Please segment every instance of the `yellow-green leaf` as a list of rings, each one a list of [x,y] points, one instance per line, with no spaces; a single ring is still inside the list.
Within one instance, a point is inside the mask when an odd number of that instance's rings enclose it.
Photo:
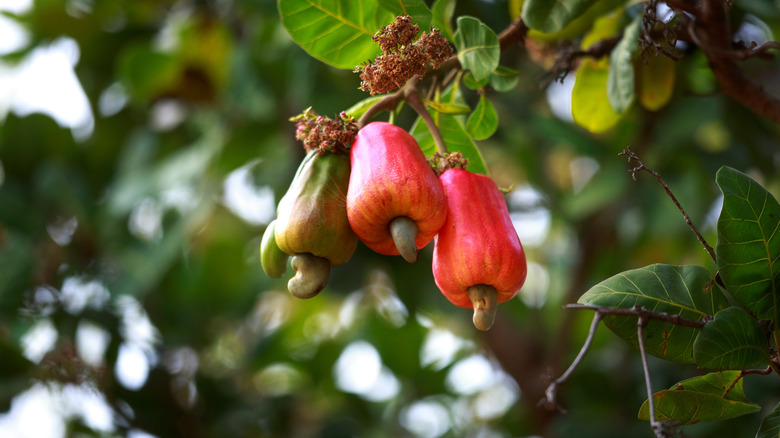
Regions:
[[[608,65],[603,61],[599,62],[589,58],[583,60],[576,74],[575,83],[572,93],[572,115],[575,122],[592,133],[602,133],[613,127],[622,118],[621,114],[616,113],[610,104],[607,95],[607,83],[609,72]]]

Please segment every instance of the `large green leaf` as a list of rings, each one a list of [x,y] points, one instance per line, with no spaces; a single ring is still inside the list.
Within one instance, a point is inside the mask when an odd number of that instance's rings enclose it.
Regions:
[[[780,403],[778,403],[772,411],[771,413],[764,418],[756,435],[756,438],[776,438],[780,437]]]
[[[716,257],[720,275],[728,291],[734,299],[760,319],[769,319],[778,322],[778,300],[780,293],[780,234],[780,205],[772,195],[758,183],[746,175],[732,168],[724,166],[716,173],[716,181],[724,196],[723,206],[717,223],[718,241],[716,248]]]
[[[623,36],[620,41],[610,54],[610,63],[609,74],[607,82],[607,96],[612,107],[618,113],[622,113],[629,109],[633,103],[635,98],[635,87],[634,56],[639,50],[638,38],[641,25],[642,16],[637,16],[624,30]]]
[[[727,419],[759,411],[762,407],[749,401],[745,395],[743,388],[742,377],[739,371],[724,371],[726,372],[712,373],[679,382],[670,389],[661,391],[653,395],[656,420],[661,421],[671,420],[683,425]],[[649,404],[646,400],[640,409],[638,417],[643,420],[649,420]]]
[[[428,31],[430,27],[432,15],[430,10],[422,0],[377,0],[381,7],[387,10],[396,16],[402,15],[411,17],[413,22],[419,25],[421,31]]]
[[[704,368],[722,370],[739,370],[761,365],[766,366],[769,362],[768,346],[766,336],[758,322],[743,310],[737,307],[731,307],[718,312],[713,320],[707,323],[697,338],[694,344],[694,356],[697,366]]]
[[[682,316],[691,319],[700,320],[706,316],[711,315],[728,306],[726,299],[714,285],[709,273],[705,268],[698,266],[679,266],[655,264],[646,267],[622,272],[597,284],[580,297],[579,302],[585,304],[623,308],[639,306],[649,310]],[[644,330],[647,352],[664,359],[682,363],[694,363],[693,343],[700,330],[651,320]],[[614,332],[632,345],[638,345],[636,323],[637,317],[609,316],[604,319],[605,324]]]
[[[370,38],[381,28],[392,22],[394,14],[381,7],[376,0],[278,0],[278,7],[281,21],[293,40],[312,56],[334,67],[345,69],[353,69],[358,65],[377,56],[381,50]]]
[[[523,20],[529,28],[548,33],[558,32],[574,19],[578,17],[597,1],[595,0],[526,0],[523,6],[522,11]]]
[[[457,55],[463,69],[470,71],[476,80],[480,81],[485,78],[498,67],[500,55],[500,48],[497,36],[493,30],[476,18],[468,16],[460,16],[457,21],[457,30],[454,36],[454,41],[458,51]]]

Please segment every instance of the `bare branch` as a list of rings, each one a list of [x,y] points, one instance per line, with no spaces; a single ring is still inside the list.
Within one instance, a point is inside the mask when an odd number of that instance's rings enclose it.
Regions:
[[[557,402],[557,387],[567,382],[573,372],[579,365],[590,346],[595,335],[597,327],[603,316],[603,313],[597,311],[594,315],[588,335],[579,353],[568,369],[557,379],[548,386],[545,392],[545,398],[541,400],[537,403],[549,410],[556,410],[565,414],[565,409]]]
[[[637,333],[640,352],[648,398],[649,418],[651,427],[654,433],[657,438],[665,438],[667,435],[666,429],[668,426],[663,423],[656,420],[655,415],[655,409],[653,396],[651,379],[650,377],[643,331],[649,320],[646,316],[640,316],[637,320]]]
[[[646,166],[638,156],[637,154],[632,151],[628,146],[624,151],[618,154],[620,156],[627,156],[629,163],[633,161],[637,163],[637,166],[629,170],[634,181],[636,181],[636,174],[640,171],[645,171],[653,176],[663,188],[683,216],[685,221],[712,258],[713,262],[717,263],[716,257],[713,249],[706,241],[702,235],[695,226],[686,212],[659,174]]]

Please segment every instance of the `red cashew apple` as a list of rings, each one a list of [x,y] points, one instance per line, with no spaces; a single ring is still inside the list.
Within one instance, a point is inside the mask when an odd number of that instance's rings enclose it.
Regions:
[[[446,221],[435,240],[432,268],[435,282],[447,299],[457,306],[474,309],[474,325],[481,330],[487,330],[492,326],[497,304],[515,296],[525,281],[527,270],[525,254],[509,215],[505,200],[497,185],[487,176],[472,173],[466,170],[454,168],[446,170],[439,178],[446,194],[448,210]]]
[[[447,213],[445,197],[441,184],[428,164],[423,153],[414,138],[402,128],[386,122],[372,122],[359,130],[351,148],[351,171],[347,199],[347,213],[350,225],[361,240],[372,250],[385,255],[400,255],[409,262],[417,261],[417,250],[428,244],[444,223]]]

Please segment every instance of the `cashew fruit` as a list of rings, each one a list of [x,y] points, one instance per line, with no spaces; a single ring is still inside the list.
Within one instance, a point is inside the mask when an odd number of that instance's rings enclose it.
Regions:
[[[447,215],[446,202],[441,184],[428,164],[422,151],[414,138],[402,128],[386,122],[372,122],[359,130],[350,150],[351,163],[352,167],[347,195],[347,213],[350,225],[361,240],[372,250],[385,255],[402,255],[409,263],[417,260],[417,250],[428,244],[443,225]]]
[[[525,254],[509,215],[507,206],[502,193],[490,178],[461,169],[448,169],[439,177],[446,195],[448,214],[445,222],[435,239],[432,268],[435,282],[445,297],[456,306],[475,309],[474,324],[481,330],[487,330],[493,323],[496,305],[515,296],[525,281],[527,270]]]
[[[327,284],[330,268],[344,263],[350,259],[357,245],[357,237],[350,227],[347,217],[344,198],[347,190],[350,173],[350,160],[348,156],[321,152],[314,150],[304,158],[287,192],[280,201],[277,208],[274,236],[280,250],[293,257],[292,265],[298,274],[288,283],[288,288],[295,296],[307,298],[315,295]]]

